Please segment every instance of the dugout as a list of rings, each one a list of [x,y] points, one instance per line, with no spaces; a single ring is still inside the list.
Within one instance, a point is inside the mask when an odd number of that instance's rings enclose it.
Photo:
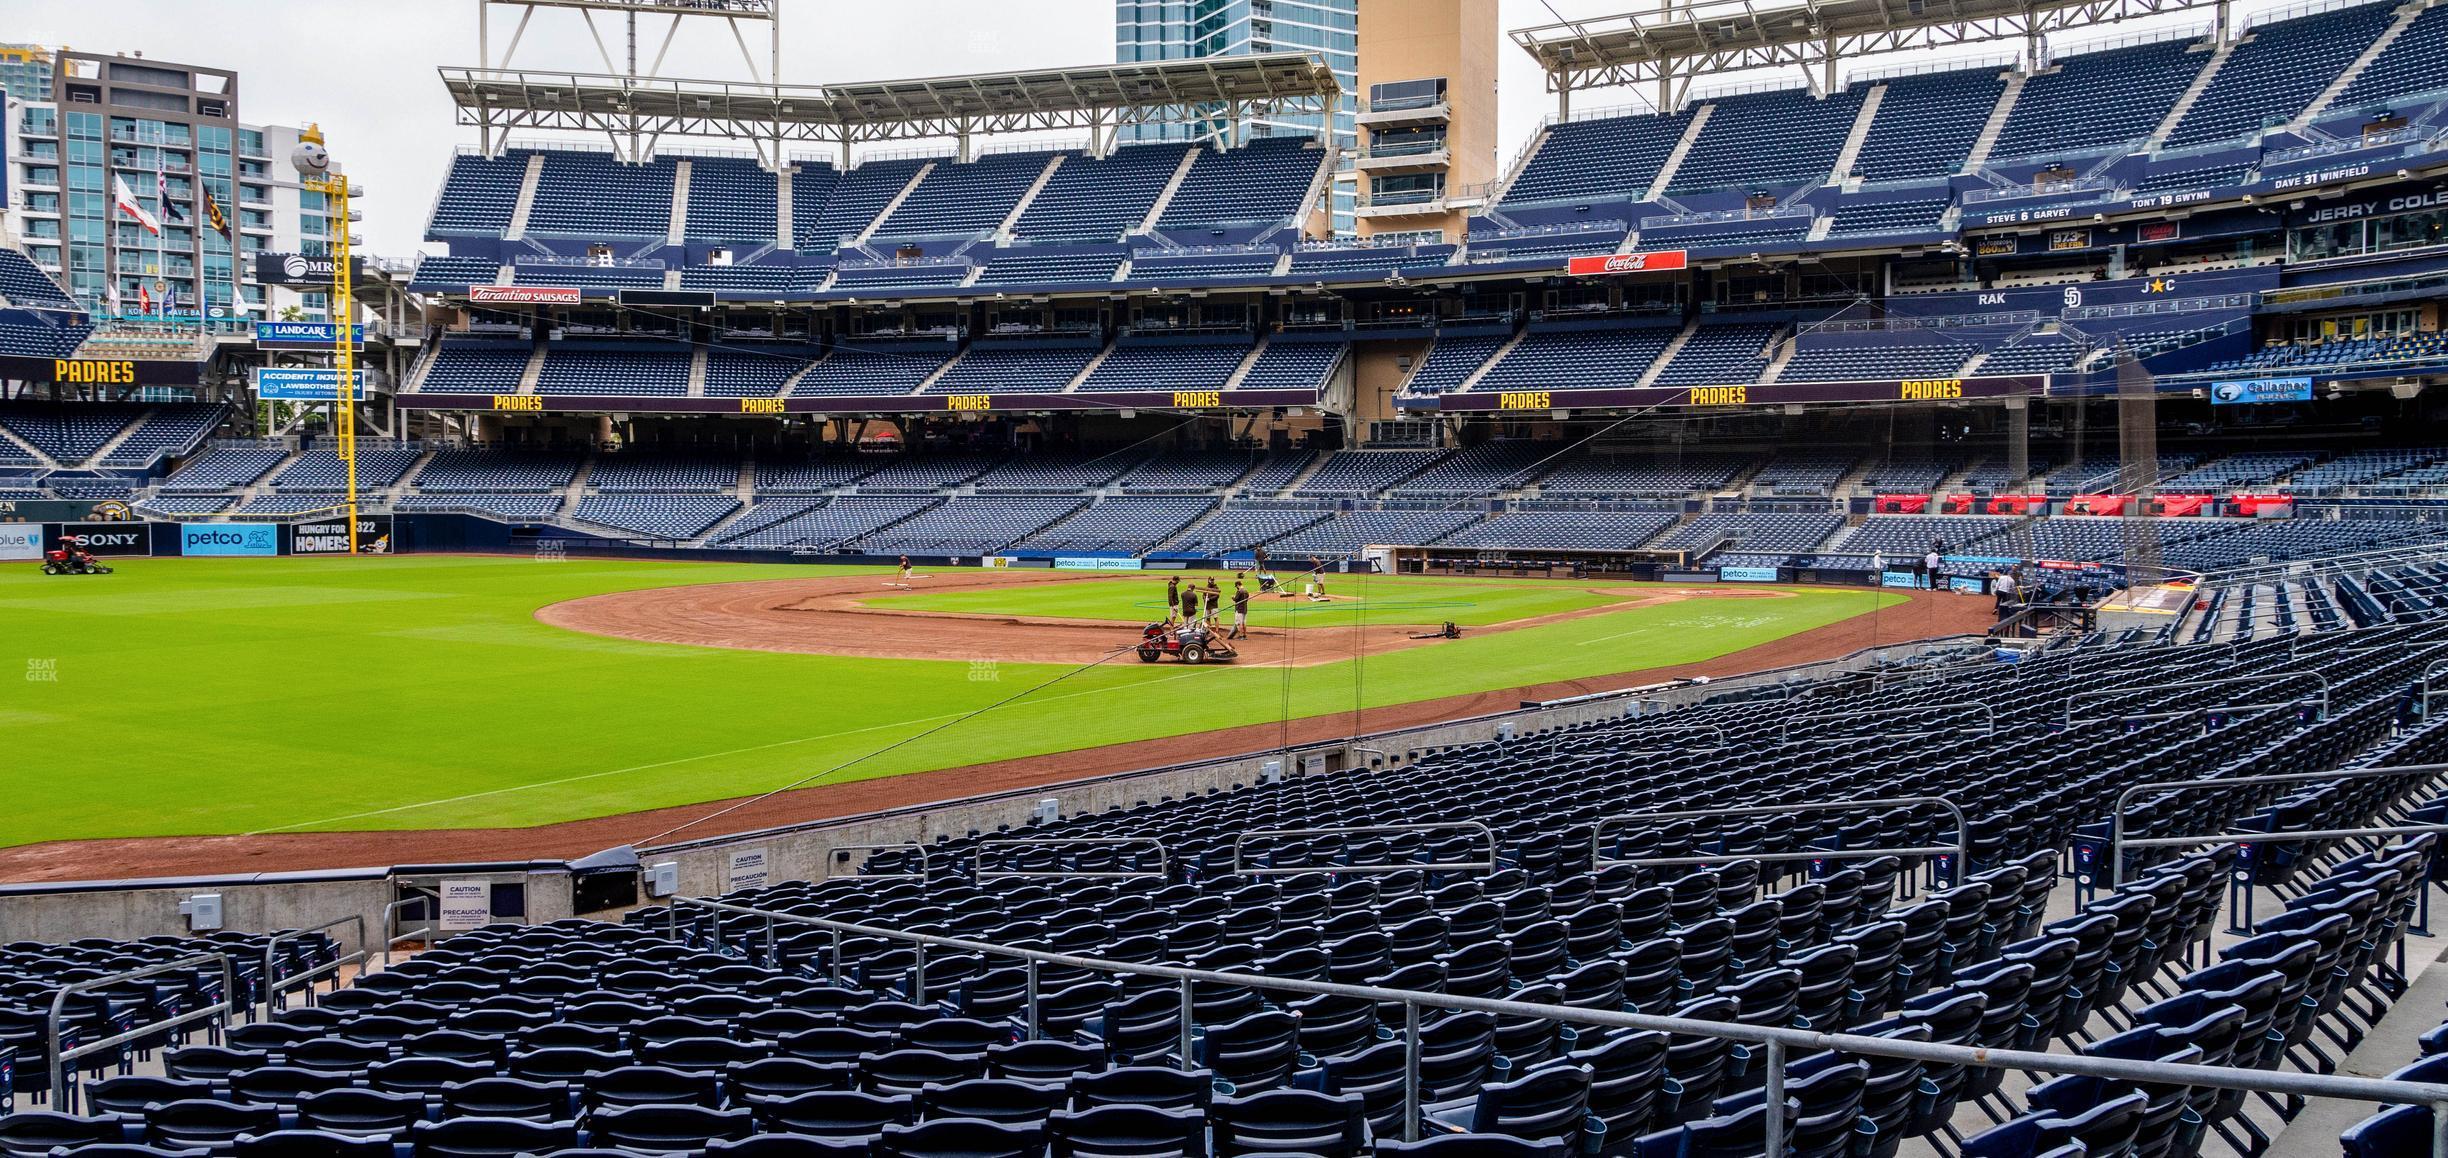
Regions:
[[[1691,569],[1693,561],[1705,556],[1714,544],[1695,549],[1646,549],[1630,548],[1605,550],[1444,547],[1388,547],[1394,574],[1470,576],[1505,578],[1616,578],[1654,582]]]

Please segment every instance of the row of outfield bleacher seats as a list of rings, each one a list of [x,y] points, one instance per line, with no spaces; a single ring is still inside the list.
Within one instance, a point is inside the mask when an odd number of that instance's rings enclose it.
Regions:
[[[799,249],[822,253],[859,234],[883,243],[982,237],[999,229],[1041,179],[1045,185],[1011,224],[1013,237],[1037,242],[1112,241],[1139,227],[1179,172],[1181,180],[1155,226],[1184,234],[1290,221],[1330,156],[1303,139],[1266,139],[1224,151],[1207,146],[1143,145],[1120,148],[1104,159],[1073,151],[991,153],[973,160],[903,157],[869,161],[842,173],[823,161],[799,160],[791,173],[793,238]],[[689,167],[685,238],[693,242],[728,242],[750,248],[777,241],[779,199],[777,175],[746,159],[668,154],[635,164],[580,147],[512,148],[495,158],[464,151],[453,158],[427,229],[430,240],[500,238],[507,235],[530,164],[539,174],[524,224],[525,237],[649,241],[668,236],[680,166]],[[472,265],[420,271],[420,281],[443,285],[450,278],[492,280],[489,268]]]

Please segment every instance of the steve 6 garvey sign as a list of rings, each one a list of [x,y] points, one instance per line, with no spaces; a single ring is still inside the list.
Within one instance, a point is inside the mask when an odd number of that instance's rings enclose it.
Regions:
[[[1640,272],[1679,271],[1688,267],[1688,251],[1673,250],[1573,257],[1568,260],[1568,273],[1575,276],[1591,276]]]

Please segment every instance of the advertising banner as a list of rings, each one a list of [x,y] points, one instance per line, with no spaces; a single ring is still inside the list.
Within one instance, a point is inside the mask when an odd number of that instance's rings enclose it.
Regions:
[[[0,500],[0,523],[88,522],[136,521],[136,516],[131,505],[125,500]]]
[[[1917,589],[1921,584],[1913,572],[1909,571],[1886,570],[1881,573],[1881,587]]]
[[[273,556],[279,554],[280,526],[268,523],[205,523],[179,525],[180,554],[190,556]]]
[[[574,304],[580,300],[580,290],[576,287],[540,286],[505,286],[479,285],[470,287],[467,298],[471,303],[512,304]]]
[[[179,553],[183,556],[275,556],[282,551],[282,527],[277,524],[180,524],[179,529]]]
[[[1719,576],[1723,581],[1740,582],[1775,582],[1778,578],[1778,569],[1773,567],[1741,566],[1725,566],[1718,569]]]
[[[1571,257],[1568,262],[1568,273],[1575,276],[1594,276],[1642,272],[1681,271],[1688,267],[1688,252],[1684,250],[1658,251]]]
[[[300,321],[259,321],[254,324],[253,335],[257,346],[267,349],[296,349],[329,350],[336,346],[338,333],[337,323]],[[364,340],[364,326],[351,326],[353,345],[362,347]]]
[[[259,283],[281,285],[328,285],[333,281],[334,263],[330,257],[265,251],[256,254],[256,279]],[[363,260],[352,256],[350,260],[351,283],[363,280]]]
[[[152,524],[81,523],[52,525],[47,536],[47,545],[53,547],[72,541],[91,554],[113,556],[140,556],[152,554]]]
[[[1985,581],[1982,577],[1960,576],[1951,576],[1948,580],[1948,590],[1961,594],[1982,594],[1985,587]]]
[[[2309,377],[2287,377],[2280,378],[2214,381],[2210,389],[2212,404],[2248,404],[2310,401],[2313,397],[2313,379]]]
[[[43,531],[39,525],[31,524],[0,525],[0,561],[31,561],[41,559],[44,550]]]
[[[253,371],[254,383],[259,399],[333,402],[337,398],[338,375],[335,367],[260,367]],[[354,392],[357,397],[365,397],[367,390],[366,371],[359,369],[354,372]]]
[[[348,525],[344,516],[288,525],[289,553],[295,555],[317,555],[346,554],[348,550]],[[393,531],[392,518],[387,515],[361,515],[358,519],[357,531],[360,553],[388,553]]]
[[[481,927],[491,921],[491,887],[488,881],[480,879],[445,879],[439,883],[439,902],[438,925],[442,931],[465,931]]]
[[[1056,570],[1125,571],[1137,571],[1142,569],[1142,562],[1138,557],[1124,556],[1119,557],[1105,556],[1077,556],[1073,557],[1058,557],[1053,561]]]

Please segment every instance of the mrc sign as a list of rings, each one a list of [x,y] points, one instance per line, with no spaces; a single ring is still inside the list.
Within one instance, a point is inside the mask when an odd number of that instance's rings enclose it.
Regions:
[[[1572,257],[1568,263],[1568,274],[1575,276],[1599,276],[1631,273],[1680,271],[1688,268],[1688,250],[1667,250]]]

